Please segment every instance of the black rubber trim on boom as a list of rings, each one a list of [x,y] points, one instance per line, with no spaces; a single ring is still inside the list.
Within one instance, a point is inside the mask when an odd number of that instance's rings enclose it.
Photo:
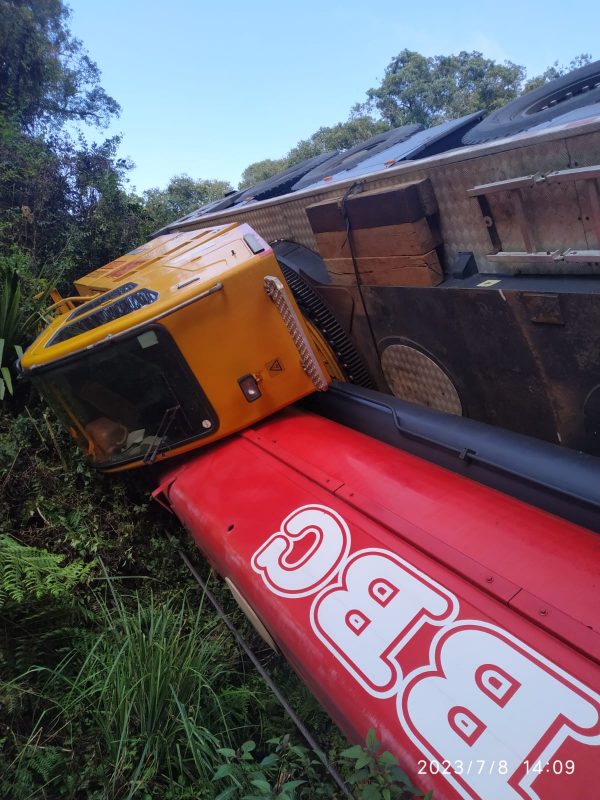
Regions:
[[[278,258],[279,265],[287,283],[303,315],[313,323],[326,340],[334,353],[343,372],[348,381],[367,388],[372,388],[374,384],[351,340],[338,322],[330,309],[318,294],[293,268],[285,264]]]
[[[600,459],[592,456],[466,418],[450,415],[403,401],[365,388],[334,382],[326,393],[315,393],[301,402],[303,407],[360,432],[554,514],[600,533]]]

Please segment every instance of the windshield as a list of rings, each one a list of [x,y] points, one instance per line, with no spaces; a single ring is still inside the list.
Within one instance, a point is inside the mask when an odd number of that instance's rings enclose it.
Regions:
[[[157,325],[143,332],[84,354],[35,377],[35,382],[94,465],[106,467],[141,459],[150,464],[159,452],[185,442],[215,432],[217,419],[201,389],[168,333]]]

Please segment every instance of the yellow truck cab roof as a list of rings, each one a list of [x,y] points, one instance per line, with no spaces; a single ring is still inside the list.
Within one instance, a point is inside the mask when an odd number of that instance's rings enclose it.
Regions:
[[[162,317],[197,299],[203,293],[217,288],[221,281],[242,267],[247,268],[250,261],[272,256],[272,250],[247,224],[228,224],[191,231],[170,233],[160,236],[79,279],[74,284],[80,296],[92,297],[87,302],[58,315],[23,355],[22,367],[25,372],[50,363],[86,349]]]

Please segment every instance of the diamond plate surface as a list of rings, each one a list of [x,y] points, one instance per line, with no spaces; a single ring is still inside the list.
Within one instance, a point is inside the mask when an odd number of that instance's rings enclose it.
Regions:
[[[384,375],[394,395],[400,399],[455,415],[462,416],[462,405],[456,389],[448,376],[432,359],[414,348],[405,345],[391,344],[384,350],[381,359],[381,364]]]

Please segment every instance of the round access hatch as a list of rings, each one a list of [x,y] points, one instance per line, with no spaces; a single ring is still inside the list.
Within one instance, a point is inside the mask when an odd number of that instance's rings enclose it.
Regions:
[[[462,405],[456,388],[442,368],[429,357],[415,348],[399,344],[391,344],[384,349],[381,358],[382,371],[394,395],[400,399],[452,414],[462,416]]]

